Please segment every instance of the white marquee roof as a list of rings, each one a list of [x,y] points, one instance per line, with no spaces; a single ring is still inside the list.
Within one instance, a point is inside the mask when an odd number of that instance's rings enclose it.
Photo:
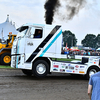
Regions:
[[[14,24],[11,24],[13,23],[9,21],[9,15],[7,15],[7,18],[5,22],[0,24],[0,38],[2,39],[3,36],[5,40],[6,39],[7,39],[10,31],[11,32],[13,33],[11,34],[17,34],[17,32]]]

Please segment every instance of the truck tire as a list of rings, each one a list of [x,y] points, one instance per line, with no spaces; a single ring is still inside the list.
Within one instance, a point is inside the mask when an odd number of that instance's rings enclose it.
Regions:
[[[42,78],[46,76],[49,72],[49,66],[47,62],[43,60],[39,60],[34,63],[32,71],[34,75],[35,76],[39,78]]]
[[[32,76],[32,70],[30,70],[22,69],[22,71],[25,75],[30,76]]]
[[[90,67],[87,72],[86,77],[86,79],[89,79],[91,75],[95,74],[96,72],[100,71],[100,69],[98,67],[94,66],[92,67]]]
[[[11,63],[11,54],[9,53],[5,53],[1,55],[0,60],[1,64],[4,65],[10,65]]]

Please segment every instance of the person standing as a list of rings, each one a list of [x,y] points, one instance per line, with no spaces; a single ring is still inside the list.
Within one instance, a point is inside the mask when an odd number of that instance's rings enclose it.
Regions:
[[[96,73],[90,77],[89,82],[88,89],[88,93],[90,100],[100,100],[100,72],[98,72]]]

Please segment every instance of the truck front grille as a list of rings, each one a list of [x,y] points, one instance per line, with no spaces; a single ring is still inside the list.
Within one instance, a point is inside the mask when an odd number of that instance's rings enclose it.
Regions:
[[[11,64],[13,68],[16,68],[16,56],[12,56],[12,59]]]

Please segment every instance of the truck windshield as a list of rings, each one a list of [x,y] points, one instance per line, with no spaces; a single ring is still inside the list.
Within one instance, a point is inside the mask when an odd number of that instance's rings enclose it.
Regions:
[[[28,28],[28,26],[24,26],[17,29],[19,31],[16,38],[20,37],[24,37],[26,35]]]

